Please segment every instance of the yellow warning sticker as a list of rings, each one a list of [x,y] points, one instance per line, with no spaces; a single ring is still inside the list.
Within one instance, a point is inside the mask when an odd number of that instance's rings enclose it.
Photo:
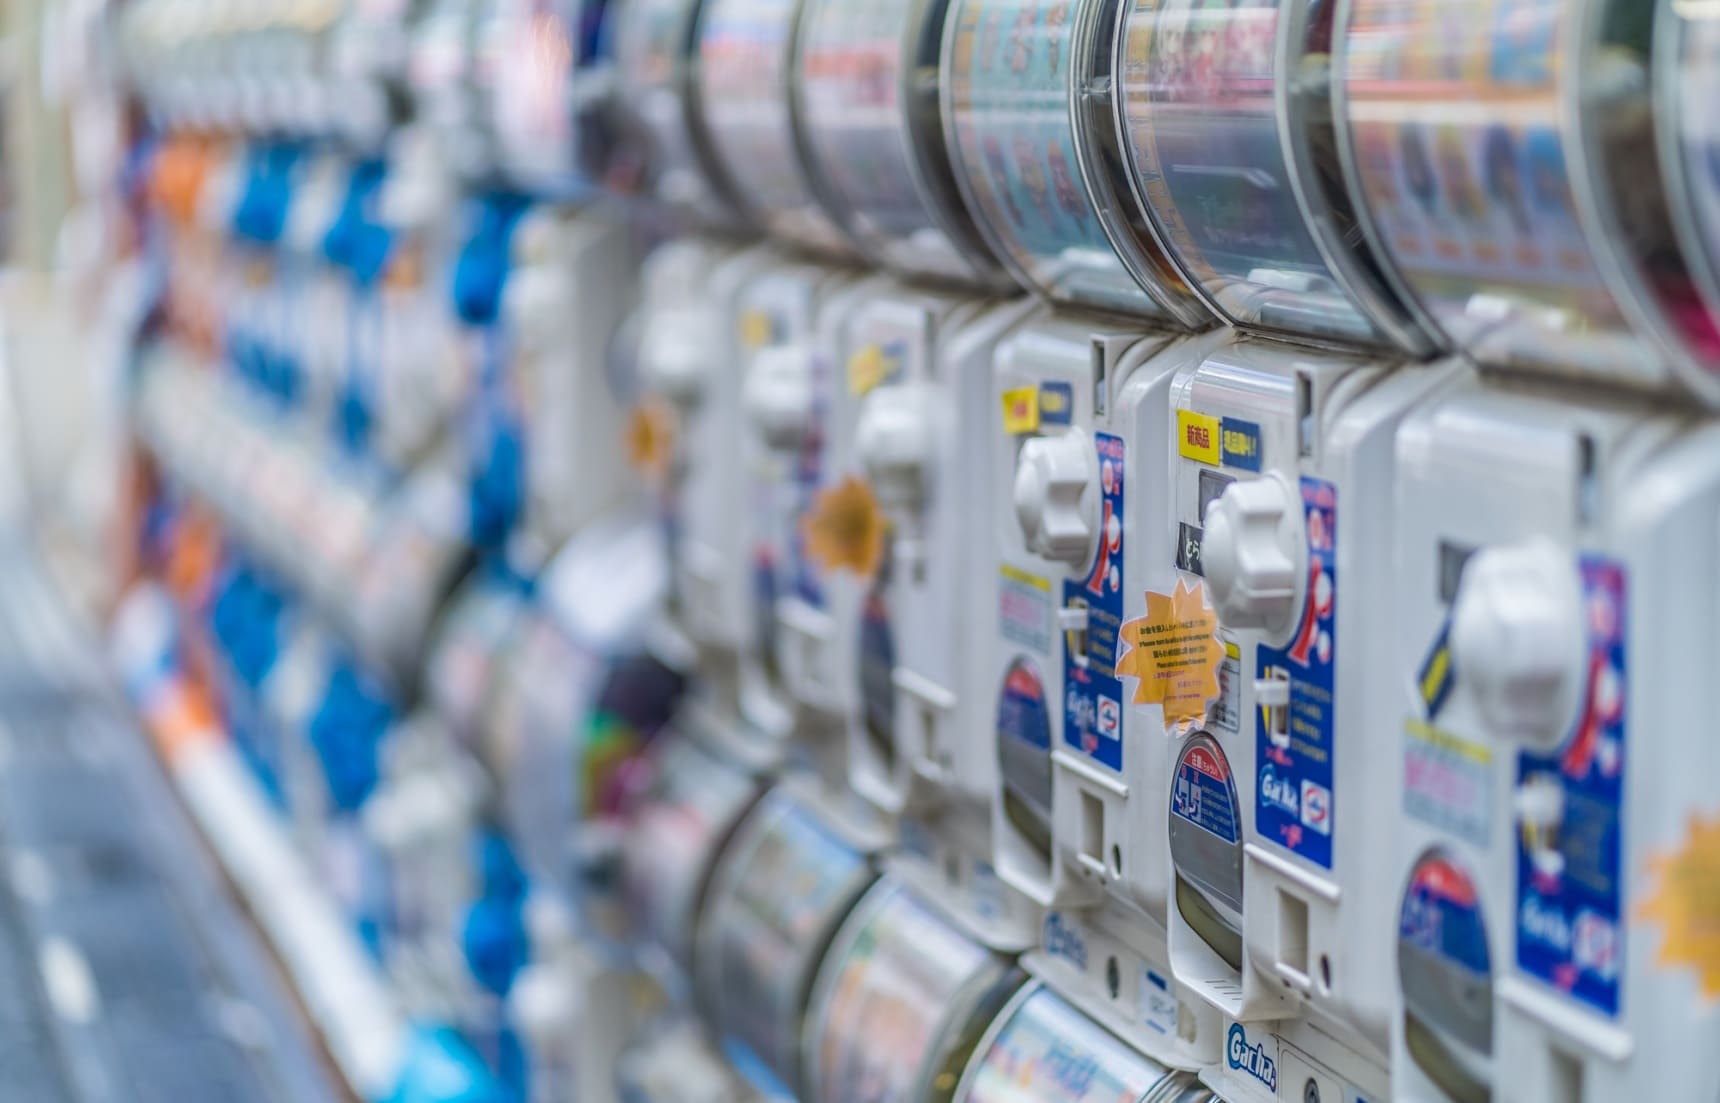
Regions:
[[[869,484],[861,478],[852,476],[820,493],[802,523],[809,556],[821,567],[832,572],[845,571],[866,579],[874,576],[883,560],[888,523]]]
[[[1704,999],[1720,1001],[1720,814],[1710,820],[1692,816],[1683,845],[1650,858],[1647,894],[1638,909],[1639,920],[1660,926],[1661,934],[1657,963],[1664,968],[1694,970]]]
[[[624,444],[628,461],[637,470],[653,478],[662,478],[671,468],[675,445],[675,420],[672,411],[661,400],[647,399],[638,405],[630,412],[624,434]]]
[[[847,364],[848,387],[854,397],[863,397],[885,382],[894,367],[880,345],[868,344],[852,355]]]
[[[1188,410],[1178,410],[1178,443],[1180,456],[1218,467],[1222,461],[1220,419]]]
[[[1218,638],[1216,612],[1205,603],[1204,584],[1198,582],[1191,588],[1180,580],[1174,595],[1146,593],[1147,615],[1123,624],[1122,635],[1128,650],[1117,662],[1117,675],[1138,679],[1134,701],[1140,705],[1162,704],[1166,726],[1178,728],[1200,723],[1210,702],[1220,695],[1218,672],[1225,656],[1225,648]]]
[[[740,336],[744,348],[750,352],[759,350],[769,343],[773,335],[773,326],[769,315],[761,310],[754,309],[744,313],[740,320]]]
[[[1025,435],[1037,432],[1041,424],[1041,411],[1038,388],[1033,385],[1006,390],[1001,397],[1005,432],[1014,435]]]

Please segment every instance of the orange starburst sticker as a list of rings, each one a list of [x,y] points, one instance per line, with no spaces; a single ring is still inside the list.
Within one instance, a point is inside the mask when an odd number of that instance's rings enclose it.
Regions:
[[[1661,967],[1694,969],[1697,974],[1704,999],[1720,1000],[1720,814],[1711,821],[1693,816],[1687,838],[1681,847],[1651,857],[1649,865],[1649,891],[1637,910],[1641,920],[1659,925],[1662,935],[1657,961]]]
[[[820,493],[801,524],[810,557],[827,571],[847,571],[866,580],[876,573],[883,559],[888,523],[869,484],[860,477],[853,476]]]
[[[1146,593],[1147,615],[1124,623],[1121,636],[1128,650],[1117,662],[1117,675],[1138,679],[1134,701],[1139,705],[1162,704],[1166,726],[1178,727],[1200,723],[1209,703],[1219,695],[1218,672],[1226,653],[1217,636],[1217,614],[1206,604],[1203,584],[1197,583],[1192,589],[1180,580],[1174,595]]]
[[[675,445],[675,419],[672,411],[661,401],[647,399],[634,407],[629,416],[624,435],[624,440],[628,461],[638,470],[652,478],[662,479],[670,470]]]

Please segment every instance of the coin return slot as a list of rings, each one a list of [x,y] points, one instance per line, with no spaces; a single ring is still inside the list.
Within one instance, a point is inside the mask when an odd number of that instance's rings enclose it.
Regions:
[[[1278,972],[1287,985],[1306,988],[1309,982],[1309,909],[1305,901],[1291,893],[1280,889],[1278,893]]]

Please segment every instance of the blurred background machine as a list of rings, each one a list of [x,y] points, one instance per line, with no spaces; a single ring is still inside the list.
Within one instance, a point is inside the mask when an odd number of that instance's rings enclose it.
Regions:
[[[17,1022],[39,1024],[53,1062],[0,1064],[0,1082],[38,1098],[359,1099],[381,1103],[956,1103],[1553,1103],[1716,1098],[1720,820],[1700,739],[1720,537],[1720,13],[1673,0],[95,0],[7,12],[10,278],[1,282],[8,457],[0,619],[1,942],[17,950]],[[136,917],[135,930],[79,923],[77,906]],[[119,1075],[149,1051],[170,1071]]]

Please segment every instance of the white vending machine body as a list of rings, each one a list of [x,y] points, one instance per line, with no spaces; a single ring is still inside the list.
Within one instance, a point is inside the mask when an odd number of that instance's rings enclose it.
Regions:
[[[1419,1103],[1477,1098],[1586,1103],[1644,1093],[1702,1100],[1720,1091],[1720,1062],[1714,1053],[1715,1007],[1697,993],[1713,984],[1713,969],[1693,940],[1714,911],[1691,895],[1712,869],[1710,770],[1715,754],[1688,734],[1700,726],[1703,658],[1714,648],[1714,557],[1720,474],[1714,429],[1627,402],[1569,398],[1473,382],[1411,417],[1400,435],[1398,495],[1419,505],[1403,518],[1394,554],[1401,570],[1396,615],[1403,806],[1393,838],[1391,883],[1401,895],[1396,956],[1402,1010],[1393,1025],[1394,1099]]]

